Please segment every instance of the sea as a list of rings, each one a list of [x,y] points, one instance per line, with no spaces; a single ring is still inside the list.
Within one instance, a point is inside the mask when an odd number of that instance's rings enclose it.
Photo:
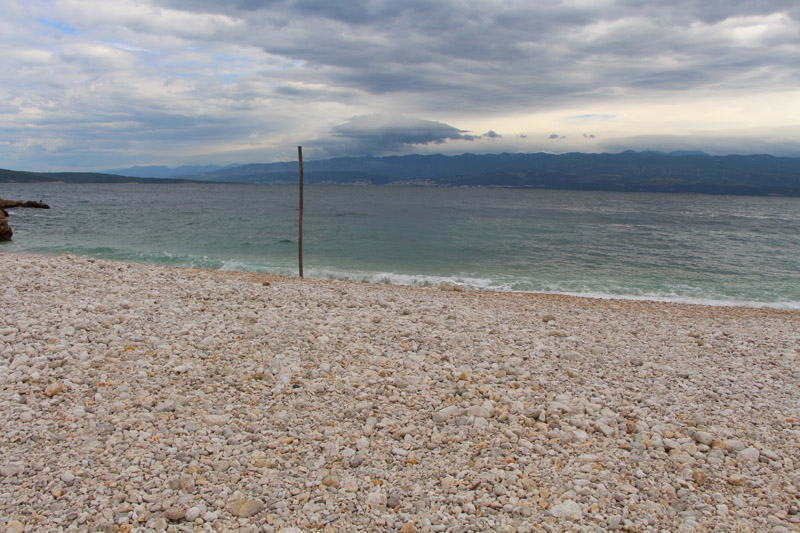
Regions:
[[[304,193],[303,248],[305,277],[425,286],[454,282],[466,289],[567,294],[592,297],[638,299],[721,305],[738,305],[800,310],[800,198],[468,188],[306,186]],[[15,233],[12,242],[0,243],[0,252],[53,255],[69,252],[81,256],[153,264],[298,275],[298,191],[297,187],[251,184],[57,184],[0,184],[1,198],[45,201],[52,209],[13,209],[8,220]]]

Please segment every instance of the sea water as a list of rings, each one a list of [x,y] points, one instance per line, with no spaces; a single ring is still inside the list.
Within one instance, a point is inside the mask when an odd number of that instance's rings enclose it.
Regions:
[[[800,198],[461,188],[335,187],[305,187],[304,264],[306,277],[420,285],[453,282],[470,289],[541,292],[800,309]],[[297,275],[298,190],[294,187],[241,184],[0,184],[0,198],[46,201],[52,210],[15,209],[8,219],[15,233],[12,243],[0,243],[0,252],[48,254],[66,253],[116,260]]]

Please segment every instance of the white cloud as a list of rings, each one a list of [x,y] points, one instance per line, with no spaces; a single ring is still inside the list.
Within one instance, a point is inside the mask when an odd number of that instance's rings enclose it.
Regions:
[[[217,39],[232,35],[236,30],[243,29],[244,22],[236,18],[221,14],[197,13],[187,11],[164,8],[154,4],[132,0],[116,0],[112,2],[97,2],[93,0],[60,0],[57,4],[60,11],[70,18],[69,24],[86,30],[100,28],[125,28],[134,32],[146,34],[165,35],[191,40],[210,39]]]

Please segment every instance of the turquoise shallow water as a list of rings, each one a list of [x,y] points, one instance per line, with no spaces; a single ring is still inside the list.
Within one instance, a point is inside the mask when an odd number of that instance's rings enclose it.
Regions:
[[[800,198],[716,196],[529,190],[339,187],[306,187],[304,253],[306,277],[425,285],[447,280],[472,288],[666,300],[719,304],[739,304],[800,309]],[[15,232],[12,243],[0,243],[0,252],[54,254],[68,251],[80,255],[139,262],[293,274],[297,272],[297,189],[289,187],[242,184],[134,185],[0,184],[2,198],[44,200],[52,210],[15,209],[9,220]]]

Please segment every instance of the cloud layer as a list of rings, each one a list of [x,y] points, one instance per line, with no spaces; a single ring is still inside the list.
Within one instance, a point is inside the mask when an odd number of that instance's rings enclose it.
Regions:
[[[449,140],[462,140],[471,141],[477,138],[472,135],[465,135],[466,132],[440,122],[389,115],[354,116],[346,122],[332,128],[331,134],[334,139],[345,141],[337,145],[335,141],[329,144],[329,152],[340,152],[345,155],[354,155],[392,153],[406,151],[417,145],[442,144]]]
[[[634,147],[642,135],[714,139],[719,151],[742,148],[740,131],[747,131],[763,150],[793,151],[782,135],[800,134],[800,4],[779,0],[646,3],[624,0],[538,2],[487,0],[354,0],[343,5],[320,0],[118,0],[101,4],[93,0],[9,0],[0,11],[0,62],[5,79],[0,88],[0,166],[35,169],[116,167],[130,164],[290,160],[297,144],[309,145],[312,155],[408,153],[413,151],[600,150],[607,146]],[[558,144],[548,139],[557,130]],[[725,139],[738,139],[726,149]]]

